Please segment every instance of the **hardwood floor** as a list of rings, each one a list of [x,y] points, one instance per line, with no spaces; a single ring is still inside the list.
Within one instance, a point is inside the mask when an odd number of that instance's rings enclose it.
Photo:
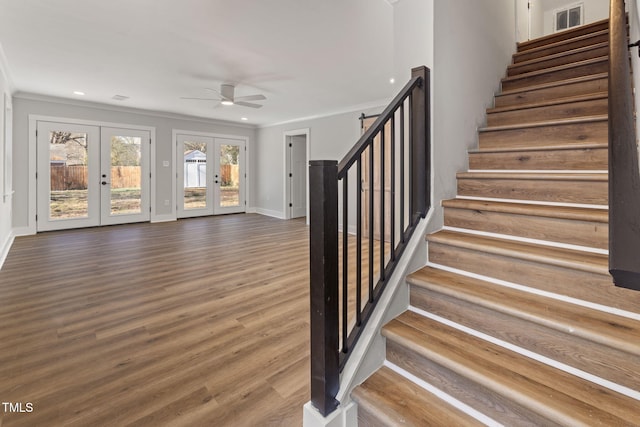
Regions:
[[[17,238],[0,273],[0,401],[34,405],[31,413],[9,413],[0,406],[0,426],[183,426],[301,426],[303,404],[309,400],[309,348],[308,229],[302,220],[284,221],[257,215],[235,215],[192,219],[153,224],[148,223],[57,232]]]

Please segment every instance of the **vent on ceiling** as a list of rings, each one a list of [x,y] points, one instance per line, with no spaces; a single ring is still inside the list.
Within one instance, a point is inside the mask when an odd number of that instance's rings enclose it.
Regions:
[[[129,99],[129,97],[128,96],[120,95],[115,95],[111,98],[118,101],[123,101]]]

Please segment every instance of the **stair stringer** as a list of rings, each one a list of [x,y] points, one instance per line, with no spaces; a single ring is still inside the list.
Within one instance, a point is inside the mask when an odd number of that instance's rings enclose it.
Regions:
[[[382,327],[391,320],[409,308],[409,286],[406,279],[407,275],[427,264],[427,247],[424,243],[424,237],[434,226],[432,222],[437,220],[435,213],[436,209],[432,205],[425,218],[421,219],[417,225],[411,238],[407,244],[405,251],[387,284],[372,314],[364,328],[341,374],[340,381],[340,388],[335,398],[341,403],[338,408],[328,416],[324,418],[308,401],[303,408],[303,427],[352,427],[357,424],[357,404],[351,399],[351,391],[384,365],[386,358],[386,340],[381,333]]]

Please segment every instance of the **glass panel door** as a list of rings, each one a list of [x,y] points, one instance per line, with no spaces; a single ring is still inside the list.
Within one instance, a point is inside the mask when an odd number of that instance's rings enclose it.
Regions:
[[[244,141],[238,140],[225,139],[215,138],[216,169],[214,179],[214,197],[216,202],[215,209],[216,214],[245,212],[244,181],[244,161],[245,145]]]
[[[191,217],[213,214],[214,202],[213,185],[214,179],[211,173],[215,151],[214,146],[214,139],[210,137],[190,135],[177,135],[177,156],[176,161],[178,173],[177,177],[178,199],[178,217]]]
[[[94,226],[100,224],[100,185],[99,181],[100,135],[98,127],[61,123],[38,121],[37,126],[37,231]]]
[[[150,220],[149,183],[149,165],[150,135],[148,131],[102,127],[101,132],[101,172],[100,176],[101,192],[101,224],[115,224],[145,221]]]

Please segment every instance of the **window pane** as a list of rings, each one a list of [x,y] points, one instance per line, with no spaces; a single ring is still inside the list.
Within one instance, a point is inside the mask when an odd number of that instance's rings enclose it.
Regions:
[[[206,193],[207,187],[207,174],[206,170],[207,152],[207,143],[203,142],[188,142],[184,141],[184,195],[183,206],[185,210],[190,209],[199,209],[207,207]]]
[[[581,24],[581,9],[580,7],[576,7],[569,10],[569,27],[573,27],[577,26]]]
[[[220,183],[221,195],[220,206],[225,207],[240,206],[240,191],[239,168],[239,162],[240,146],[236,145],[220,145]]]
[[[142,179],[141,170],[141,145],[142,141],[140,137],[120,136],[113,136],[111,140],[111,169],[110,202],[111,215],[126,214],[135,214],[141,212],[141,183]]]
[[[556,23],[556,30],[560,30],[568,28],[567,27],[567,21],[568,19],[567,14],[567,10],[560,12],[557,14]]]
[[[83,133],[74,133],[62,131],[54,131],[49,134],[50,148],[50,192],[49,215],[51,220],[88,217],[88,202],[87,197],[88,193],[87,154],[88,147],[87,134]]]

